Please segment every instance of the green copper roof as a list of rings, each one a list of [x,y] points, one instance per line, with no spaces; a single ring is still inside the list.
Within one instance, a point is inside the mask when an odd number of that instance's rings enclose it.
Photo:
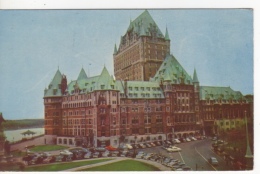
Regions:
[[[164,98],[164,94],[162,90],[157,82],[143,81],[127,81],[127,85],[126,87],[124,81],[118,81],[120,80],[116,81],[116,84],[122,95],[124,93],[124,89],[127,87],[127,93],[124,95],[131,99],[146,99],[157,98],[159,99]]]
[[[209,99],[210,100],[218,100],[220,99],[225,101],[226,100],[236,100],[234,101],[246,100],[246,99],[242,94],[241,92],[237,91],[235,91],[229,87],[223,87],[205,86],[200,86],[200,99],[203,100]]]
[[[166,27],[165,40],[170,41],[170,40],[167,28]]]
[[[110,75],[106,67],[104,67],[100,75],[92,77],[82,78],[78,80],[72,81],[68,84],[67,91],[69,94],[73,94],[77,88],[78,89],[80,90],[80,93],[84,93],[91,92],[97,90],[118,90],[115,84],[115,81],[113,77],[111,76]]]
[[[142,14],[137,17],[134,21],[130,21],[130,24],[127,30],[127,32],[132,31],[140,36],[151,36],[151,32],[154,31],[156,32],[156,36],[159,38],[164,38],[164,37],[162,33],[155,22],[152,18],[148,11],[146,9]]]
[[[194,83],[198,83],[199,81],[197,76],[196,69],[194,69],[193,80]]]
[[[161,80],[164,81],[169,81],[173,84],[182,84],[180,83],[188,84],[192,84],[192,80],[190,76],[181,65],[173,55],[167,55],[164,61],[158,70],[155,75],[151,80],[152,81],[160,82]]]
[[[58,70],[60,69],[58,69],[54,77],[48,87],[48,89],[45,89],[44,93],[44,97],[56,96],[60,96],[62,95],[61,93],[60,84],[61,86],[62,75],[60,71]]]
[[[85,70],[82,68],[78,77],[77,80],[86,79],[87,77]]]

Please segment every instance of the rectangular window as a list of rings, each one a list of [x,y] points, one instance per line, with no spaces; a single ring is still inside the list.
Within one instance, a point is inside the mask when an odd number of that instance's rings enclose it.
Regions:
[[[147,124],[151,123],[151,116],[147,115],[149,116],[145,116],[145,121],[143,121]]]
[[[162,116],[156,116],[156,123],[162,123]]]
[[[146,134],[150,134],[151,132],[151,128],[145,128],[145,132]]]

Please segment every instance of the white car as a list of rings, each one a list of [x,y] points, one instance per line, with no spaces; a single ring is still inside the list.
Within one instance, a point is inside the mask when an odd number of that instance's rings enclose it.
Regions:
[[[133,149],[133,147],[129,144],[125,144],[125,146],[129,149]]]
[[[140,144],[141,149],[142,148],[146,148],[147,147],[143,144]]]
[[[175,146],[173,146],[171,147],[170,148],[172,152],[177,152],[181,151],[181,148]]]
[[[197,139],[195,137],[191,137],[191,140],[196,141]]]
[[[192,141],[188,138],[186,138],[186,141],[188,142]]]
[[[73,155],[73,153],[67,150],[62,150],[64,151],[60,151],[60,155]]]
[[[175,138],[174,143],[179,144],[182,142],[178,139],[176,139]]]

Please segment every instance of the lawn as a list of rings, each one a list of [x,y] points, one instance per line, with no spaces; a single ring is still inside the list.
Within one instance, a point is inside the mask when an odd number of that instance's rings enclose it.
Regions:
[[[38,145],[40,146],[36,146],[28,149],[30,149],[30,151],[37,152],[50,151],[61,150],[69,148],[65,146],[55,145]]]
[[[99,163],[104,162],[111,160],[113,160],[108,158],[109,159],[104,159],[92,160],[76,162],[66,162],[53,164],[45,165],[33,166],[27,167],[23,170],[26,171],[60,171],[73,168],[82,166],[87,165]]]
[[[89,168],[79,171],[161,171],[158,168],[148,164],[137,161],[131,160],[124,160],[122,161],[113,163],[100,166],[96,167]]]

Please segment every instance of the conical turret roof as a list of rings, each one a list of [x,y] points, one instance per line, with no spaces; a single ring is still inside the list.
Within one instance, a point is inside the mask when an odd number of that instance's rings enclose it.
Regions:
[[[78,81],[84,79],[88,78],[87,77],[85,70],[82,68],[79,75],[77,79]]]
[[[197,76],[196,69],[194,69],[193,79],[193,83],[199,83],[198,77]]]

